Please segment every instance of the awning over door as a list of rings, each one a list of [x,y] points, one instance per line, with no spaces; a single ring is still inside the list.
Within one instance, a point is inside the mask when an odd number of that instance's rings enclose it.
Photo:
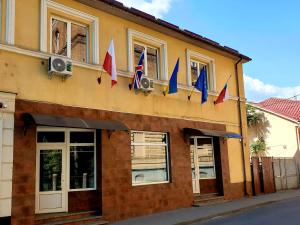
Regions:
[[[128,131],[129,129],[122,123],[117,121],[109,120],[92,120],[77,118],[66,117],[60,116],[46,115],[27,113],[23,113],[23,119],[26,127],[32,123],[36,123],[34,124],[43,126],[62,127],[76,128],[95,129],[102,129],[116,131]]]
[[[228,138],[233,138],[240,139],[244,138],[242,136],[236,133],[223,131],[211,130],[202,129],[190,128],[184,128],[183,130],[185,135],[197,135],[212,136]]]

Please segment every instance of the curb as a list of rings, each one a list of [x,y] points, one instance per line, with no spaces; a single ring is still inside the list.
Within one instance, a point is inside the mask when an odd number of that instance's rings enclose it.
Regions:
[[[291,198],[285,198],[287,199],[273,200],[257,204],[254,205],[241,208],[225,212],[223,212],[200,218],[174,224],[175,225],[189,225],[194,223],[205,222],[206,222],[215,218],[219,217],[223,217],[232,215],[236,214],[253,209],[263,206],[271,204],[277,202],[283,201]],[[295,196],[291,197],[292,198]]]

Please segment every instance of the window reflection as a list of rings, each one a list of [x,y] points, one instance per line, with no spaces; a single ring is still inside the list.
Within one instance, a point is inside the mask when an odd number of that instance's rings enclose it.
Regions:
[[[167,181],[169,180],[168,173],[167,134],[158,133],[140,132],[132,132],[131,137],[131,141],[132,143],[131,147],[132,169],[132,183],[134,184],[151,183]]]
[[[71,58],[78,61],[85,62],[87,61],[87,28],[76,24],[72,24],[71,29],[71,52],[72,56]]]
[[[192,60],[190,64],[191,76],[192,85],[194,85],[196,82],[199,76],[202,69],[206,66],[207,76],[207,83],[208,87],[206,88],[210,89],[210,82],[209,69],[209,65],[206,63],[201,62]]]
[[[40,184],[40,191],[58,191],[62,189],[61,184],[62,162],[62,151],[60,150],[40,150],[40,180],[39,178]]]
[[[67,23],[56,19],[52,19],[52,53],[64,56],[67,56]]]

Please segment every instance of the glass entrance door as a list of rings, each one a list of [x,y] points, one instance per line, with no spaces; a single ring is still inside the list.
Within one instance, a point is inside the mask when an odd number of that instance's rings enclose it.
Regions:
[[[66,196],[65,179],[64,180],[65,172],[65,166],[63,162],[65,162],[65,150],[64,146],[53,146],[49,147],[43,146],[39,146],[37,154],[37,190],[36,209],[37,213],[41,213],[62,212],[66,211],[66,206],[65,201]]]
[[[191,161],[192,179],[193,193],[196,194],[200,194],[201,190],[200,183],[200,179],[204,180],[205,179],[214,179],[216,178],[215,173],[215,166],[213,144],[213,139],[210,137],[203,137],[197,136],[195,137],[190,137],[190,151]]]

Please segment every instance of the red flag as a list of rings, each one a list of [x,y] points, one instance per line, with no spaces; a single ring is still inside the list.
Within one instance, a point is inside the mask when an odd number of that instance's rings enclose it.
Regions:
[[[218,104],[223,102],[228,99],[229,99],[228,84],[226,83],[224,87],[220,93],[218,97],[214,102],[214,104]]]
[[[115,86],[113,85],[117,84],[117,75],[116,66],[115,57],[114,44],[113,40],[111,40],[109,48],[106,54],[105,59],[103,64],[103,68],[107,73],[111,75],[112,86]]]

